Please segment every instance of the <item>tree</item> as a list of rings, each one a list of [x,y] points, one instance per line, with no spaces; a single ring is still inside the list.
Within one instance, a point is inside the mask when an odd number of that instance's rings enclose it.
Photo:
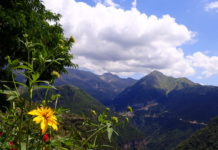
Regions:
[[[9,56],[13,60],[18,59],[23,61],[27,61],[28,55],[32,55],[32,53],[28,51],[23,41],[27,40],[33,43],[37,43],[42,47],[37,50],[43,51],[44,55],[49,59],[50,58],[54,59],[63,58],[59,63],[45,62],[45,66],[49,66],[43,74],[41,74],[40,79],[48,79],[52,78],[51,73],[54,70],[60,72],[66,72],[65,66],[71,67],[75,67],[71,60],[74,56],[70,54],[70,48],[74,42],[74,38],[65,38],[63,32],[62,26],[58,23],[60,16],[59,14],[55,14],[50,11],[46,9],[41,0],[2,0],[0,3],[0,89],[3,89],[1,81],[6,80],[11,82],[11,72],[7,69],[8,61],[5,56]],[[52,25],[49,21],[54,23]]]

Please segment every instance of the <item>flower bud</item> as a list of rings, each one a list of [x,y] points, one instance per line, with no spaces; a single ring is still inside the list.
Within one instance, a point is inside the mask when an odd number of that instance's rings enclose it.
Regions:
[[[129,122],[129,118],[127,116],[125,119],[126,122]]]
[[[106,111],[110,111],[110,108],[108,107],[106,107]]]
[[[51,75],[56,78],[60,78],[60,74],[56,71],[52,71]]]
[[[129,112],[133,112],[133,110],[131,106],[128,106],[127,109]]]
[[[63,45],[59,45],[59,48],[62,50],[64,50],[65,47]]]
[[[23,34],[23,37],[26,38],[28,37],[28,34]]]
[[[49,135],[48,134],[44,134],[43,136],[43,140],[45,143],[49,141]]]
[[[46,105],[46,100],[42,100],[42,104],[45,105]]]
[[[111,120],[116,123],[118,123],[118,118],[114,116],[110,118],[112,119]]]
[[[7,143],[11,146],[14,146],[15,145],[13,141],[11,141]]]
[[[69,42],[70,42],[74,43],[75,41],[75,39],[71,36],[69,40]]]
[[[95,116],[97,115],[96,111],[95,110],[91,110],[91,114]]]
[[[59,41],[60,44],[64,44],[64,42],[61,38]]]
[[[4,134],[4,132],[0,132],[0,136],[3,136]]]

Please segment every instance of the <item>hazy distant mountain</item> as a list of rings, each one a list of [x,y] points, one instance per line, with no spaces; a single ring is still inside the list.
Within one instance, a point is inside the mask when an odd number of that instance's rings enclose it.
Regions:
[[[158,71],[154,71],[137,82],[132,86],[127,88],[117,96],[115,98],[112,102],[111,105],[115,110],[120,111],[122,115],[131,116],[132,120],[136,127],[140,129],[149,140],[146,149],[153,150],[167,150],[178,144],[181,141],[185,139],[195,131],[205,126],[210,118],[218,116],[218,87],[212,86],[203,86],[199,84],[194,83],[186,78],[175,78],[167,76]],[[132,106],[135,112],[131,114],[126,113],[125,110],[128,105]]]
[[[110,73],[108,73],[101,75],[97,75],[88,71],[84,71],[75,69],[68,69],[68,74],[63,74],[60,79],[55,80],[55,85],[59,86],[60,85],[73,85],[78,87],[85,91],[92,96],[100,101],[105,104],[112,100],[115,96],[127,87],[132,85],[137,81],[135,80],[130,78],[124,79]]]
[[[100,78],[101,79],[111,85],[115,92],[116,91],[118,93],[125,89],[126,88],[134,84],[135,82],[136,84],[136,80],[131,78],[126,78],[124,79],[119,77],[119,76],[109,73],[104,73],[104,74],[99,76]]]

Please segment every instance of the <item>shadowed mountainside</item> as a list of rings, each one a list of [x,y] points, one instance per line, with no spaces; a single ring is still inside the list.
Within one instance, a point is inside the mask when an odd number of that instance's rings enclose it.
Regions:
[[[75,69],[68,69],[68,73],[66,74],[61,75],[61,78],[55,81],[55,85],[59,86],[62,85],[73,85],[78,87],[85,91],[89,94],[103,103],[106,104],[111,101],[114,97],[127,87],[132,85],[137,81],[131,78],[124,79],[110,73],[106,73],[102,75],[97,75],[88,71],[84,71]]]
[[[175,78],[167,76],[158,71],[154,71],[143,78],[137,82],[132,86],[127,88],[117,96],[114,99],[111,103],[110,106],[124,116],[130,116],[132,121],[136,127],[142,131],[149,141],[145,147],[149,150],[167,150],[173,147],[199,129],[207,125],[207,122],[213,117],[218,116],[218,87],[212,86],[203,86],[199,84],[194,83],[186,78]],[[125,108],[129,105],[132,106],[134,111],[132,114],[125,112]]]
[[[215,117],[209,124],[209,125],[202,129],[198,131],[191,136],[189,138],[182,142],[174,149],[172,150],[217,150],[218,148],[218,117]]]

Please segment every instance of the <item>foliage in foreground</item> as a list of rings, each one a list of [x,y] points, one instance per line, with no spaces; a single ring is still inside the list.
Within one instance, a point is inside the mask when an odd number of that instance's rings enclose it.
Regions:
[[[32,53],[29,53],[29,49],[27,49],[25,44],[21,42],[26,40],[26,36],[23,36],[23,34],[28,34],[28,40],[31,41],[28,45],[35,43],[35,47],[38,45],[36,53],[40,50],[39,59],[41,54],[48,59],[46,60],[54,60],[60,58],[64,58],[58,62],[60,63],[55,63],[52,61],[45,61],[44,65],[48,67],[41,72],[40,73],[40,80],[51,80],[52,78],[51,72],[55,70],[61,73],[66,71],[65,66],[71,67],[75,66],[72,62],[73,55],[70,54],[71,47],[74,42],[74,38],[65,38],[62,27],[59,22],[60,16],[59,14],[56,14],[46,9],[41,0],[1,0],[0,3],[0,52],[1,52],[0,59],[0,89],[6,89],[1,81],[2,80],[12,81],[11,75],[11,70],[7,69],[8,61],[5,56],[9,56],[13,60],[17,59],[20,61],[24,61],[28,62],[29,55],[30,57]],[[0,107],[2,110],[2,106],[8,106],[6,98],[1,95]],[[35,70],[43,64],[41,58],[39,61],[35,61],[33,68]],[[12,82],[8,83],[4,83],[8,86],[13,87]],[[53,22],[52,24],[48,22]]]
[[[41,80],[41,76],[48,67],[45,62],[60,64],[63,58],[52,59],[47,57],[46,53],[40,45],[26,41],[21,43],[23,43],[28,51],[28,61],[16,60],[11,60],[9,56],[7,57],[8,63],[7,69],[11,70],[21,75],[26,79],[24,83],[15,81],[14,73],[12,76],[14,89],[4,85],[5,89],[0,91],[2,94],[6,95],[7,99],[10,103],[10,107],[6,108],[6,112],[0,112],[0,149],[21,150],[39,150],[44,149],[48,150],[55,149],[59,150],[70,149],[80,150],[87,149],[102,149],[102,147],[111,147],[104,144],[109,142],[99,142],[100,138],[104,139],[106,133],[107,140],[111,141],[112,134],[116,133],[113,128],[118,122],[118,118],[114,116],[110,118],[107,114],[108,109],[98,115],[94,110],[91,111],[92,115],[96,117],[96,121],[94,122],[86,118],[82,119],[82,124],[80,129],[76,128],[64,129],[64,125],[62,122],[63,116],[66,112],[63,108],[57,108],[58,99],[61,95],[57,94],[53,95],[48,95],[49,90],[55,88],[52,84],[55,78],[60,76],[58,72],[54,70],[50,74],[54,77],[50,80]],[[37,102],[38,103],[33,102],[33,96],[35,91],[40,88],[41,89],[46,89],[45,97]],[[9,81],[1,81],[6,83]]]

